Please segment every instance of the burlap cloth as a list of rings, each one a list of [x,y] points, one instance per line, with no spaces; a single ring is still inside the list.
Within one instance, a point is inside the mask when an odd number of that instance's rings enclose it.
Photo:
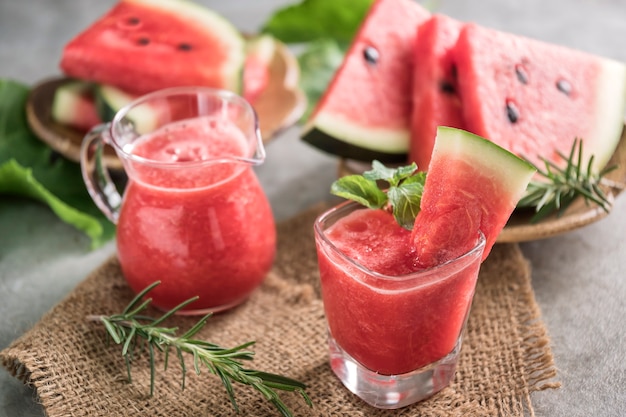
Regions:
[[[482,267],[456,377],[452,385],[426,401],[396,411],[384,411],[369,406],[345,389],[334,375],[328,364],[324,313],[319,291],[312,223],[321,208],[317,207],[279,225],[278,255],[275,266],[263,285],[246,303],[229,312],[213,316],[198,337],[228,347],[255,339],[253,368],[286,375],[305,382],[314,407],[310,409],[296,393],[281,394],[296,416],[510,416],[533,415],[530,393],[559,386],[546,332],[531,288],[529,267],[517,244],[497,244]],[[32,386],[49,417],[82,416],[236,416],[218,378],[204,369],[200,375],[188,372],[184,391],[180,387],[181,373],[177,361],[172,360],[166,371],[157,366],[155,396],[149,397],[150,376],[147,356],[136,358],[132,370],[132,384],[128,382],[120,346],[105,344],[106,334],[102,324],[86,320],[86,315],[120,313],[133,296],[123,281],[117,261],[113,257],[95,271],[29,331],[0,353],[1,361],[11,374]],[[235,385],[236,398],[243,416],[277,416],[277,411],[255,391],[244,385]],[[195,319],[176,316],[165,324],[188,329]]]

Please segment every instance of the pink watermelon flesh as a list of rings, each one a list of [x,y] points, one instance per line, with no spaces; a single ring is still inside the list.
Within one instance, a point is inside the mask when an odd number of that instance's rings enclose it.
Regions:
[[[208,10],[185,1],[163,0],[152,2],[145,0],[121,0],[110,11],[73,39],[64,47],[60,67],[68,76],[115,86],[127,92],[141,94],[173,86],[199,85],[238,91],[244,59],[244,44],[240,34],[220,17]]]
[[[267,87],[270,81],[271,75],[271,67],[272,61],[276,52],[276,41],[268,35],[266,35],[248,41],[248,50],[245,60],[243,78],[243,95],[250,103],[254,103]]]
[[[429,12],[413,0],[377,0],[371,7],[351,45],[341,65],[310,118],[303,139],[311,144],[336,155],[370,162],[375,157],[383,161],[393,159],[404,162],[408,151],[409,125],[411,114],[411,98],[410,94],[412,73],[412,48],[416,27],[430,16]]]
[[[438,129],[418,214],[415,220],[412,236],[418,265],[427,268],[442,264],[467,252],[475,246],[480,232],[485,236],[486,242],[482,260],[488,256],[500,232],[505,225],[535,172],[531,165],[490,141],[459,129],[440,127]]]
[[[98,115],[93,97],[83,97],[80,101],[76,103],[76,106],[73,110],[74,114],[74,118],[67,123],[67,125],[84,132],[88,131],[102,122]]]
[[[454,50],[462,108],[467,130],[489,139],[539,166],[543,166],[540,156],[562,165],[558,152],[568,155],[575,137],[582,139],[585,158],[595,155],[595,170],[605,166],[618,143],[623,124],[626,72],[622,64],[579,51],[481,27],[472,23],[463,27]]]
[[[77,81],[68,81],[65,85],[61,85],[55,92],[54,97],[52,102],[51,115],[54,121],[60,124],[85,132],[102,122],[97,111],[94,97],[91,88],[88,84]]]
[[[411,139],[409,157],[409,162],[416,162],[418,169],[422,171],[427,170],[431,155],[438,126],[447,126],[459,128],[465,127],[458,90],[455,67],[451,54],[463,24],[455,19],[442,15],[436,14],[418,27],[415,41],[414,54],[414,60],[417,64],[413,67],[413,107],[411,121]]]
[[[266,63],[253,56],[246,58],[244,77],[244,96],[250,103],[254,103],[256,100],[262,93],[268,84],[270,77],[269,68]]]

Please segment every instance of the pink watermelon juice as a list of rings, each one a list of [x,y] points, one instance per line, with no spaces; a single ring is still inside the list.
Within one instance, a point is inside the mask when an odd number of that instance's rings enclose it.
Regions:
[[[247,157],[250,153],[248,140],[239,128],[227,119],[213,119],[207,116],[171,123],[136,140],[127,151],[135,158],[124,161],[130,180],[126,189],[118,223],[117,241],[119,258],[123,273],[129,284],[137,292],[158,280],[162,282],[150,294],[155,305],[163,309],[169,309],[194,296],[200,297],[190,308],[197,311],[207,310],[219,311],[239,303],[249,295],[261,282],[271,266],[275,255],[275,226],[270,206],[250,165],[233,159]]]
[[[445,264],[429,268],[420,268],[415,261],[411,232],[398,226],[392,215],[382,210],[365,209],[355,203],[341,205],[321,216],[315,224],[318,259],[325,311],[331,336],[340,348],[362,365],[377,374],[396,375],[409,373],[440,360],[453,351],[461,334],[471,304],[485,242],[482,237],[469,252]]]

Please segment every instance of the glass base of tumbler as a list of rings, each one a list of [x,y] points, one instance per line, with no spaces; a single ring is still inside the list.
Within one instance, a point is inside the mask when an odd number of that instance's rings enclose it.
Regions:
[[[330,363],[333,371],[341,381],[346,388],[372,406],[383,409],[395,409],[407,406],[427,398],[449,385],[454,378],[456,367],[460,353],[462,341],[460,337],[452,351],[447,356],[436,362],[414,371],[398,375],[383,375],[372,371],[362,365],[343,350],[329,334]]]

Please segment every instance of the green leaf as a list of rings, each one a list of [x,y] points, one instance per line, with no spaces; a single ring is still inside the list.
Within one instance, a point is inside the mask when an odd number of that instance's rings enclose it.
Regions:
[[[61,157],[31,133],[26,119],[25,106],[30,88],[16,82],[0,79],[0,194],[7,194],[25,196],[47,204],[62,220],[84,232],[91,238],[92,247],[98,247],[113,237],[116,228],[111,224],[94,204],[85,187],[79,165]]]
[[[375,181],[369,180],[359,175],[349,175],[336,180],[331,186],[331,193],[340,197],[355,201],[369,208],[376,209],[382,208],[387,202],[387,195],[379,189]]]
[[[415,220],[420,210],[420,205],[424,187],[425,176],[423,172],[405,179],[400,186],[391,187],[387,193],[389,201],[393,208],[393,215],[399,225],[408,230],[412,230],[414,225]]]
[[[325,38],[311,42],[303,52],[298,56],[298,60],[301,71],[299,83],[300,88],[304,91],[307,97],[308,108],[302,116],[302,120],[308,119],[314,107],[326,90],[336,71],[343,61],[345,50],[345,46],[340,45],[337,41]]]
[[[302,2],[280,9],[269,18],[262,28],[262,33],[268,33],[285,43],[304,43],[323,38],[329,38],[341,42],[350,42],[354,36],[374,0],[303,0]]]
[[[94,217],[77,210],[66,204],[50,192],[37,181],[32,174],[32,170],[21,166],[14,159],[0,165],[0,194],[8,194],[25,196],[47,204],[58,217],[67,223],[81,230],[92,239],[92,245],[95,247],[99,246],[106,242],[102,224]]]
[[[393,178],[396,171],[395,169],[389,168],[377,160],[373,160],[372,163],[372,169],[365,172],[363,174],[364,177],[370,180],[376,181],[381,180],[388,181]]]
[[[407,166],[403,166],[396,168],[389,168],[375,159],[372,163],[372,170],[364,172],[363,176],[368,179],[376,181],[383,180],[387,182],[392,186],[396,186],[403,180],[410,177],[417,169],[417,165],[413,163]]]
[[[372,163],[372,169],[361,175],[352,175],[340,178],[331,185],[331,193],[357,202],[369,208],[376,209],[383,208],[387,205],[391,206],[394,217],[399,225],[408,230],[413,230],[415,219],[420,210],[421,201],[426,175],[425,171],[416,173],[417,167],[415,163],[397,168],[389,168],[375,159]],[[386,193],[380,189],[378,181],[384,181],[391,184]]]
[[[417,166],[414,162],[409,165],[396,168],[393,176],[395,184],[403,180],[408,179],[413,177],[417,170]],[[425,176],[419,176],[418,174],[417,179],[423,183],[425,179]],[[414,179],[410,181],[414,181]]]

